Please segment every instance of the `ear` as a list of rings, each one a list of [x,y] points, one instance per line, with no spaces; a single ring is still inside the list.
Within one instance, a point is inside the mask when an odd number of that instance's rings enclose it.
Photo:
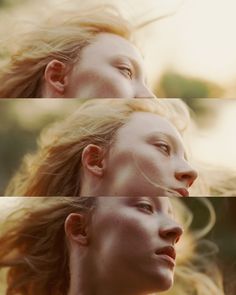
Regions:
[[[84,246],[88,245],[88,239],[87,226],[85,218],[82,214],[76,213],[70,213],[66,219],[65,224],[65,232],[67,237],[71,240],[82,246]]]
[[[54,59],[47,64],[44,74],[44,77],[47,90],[52,96],[57,97],[63,97],[65,91],[68,84],[68,72],[67,65],[64,63],[58,60]]]
[[[100,147],[100,146],[92,144],[89,144],[89,145],[85,147],[82,153],[82,161],[83,167],[87,169],[89,171],[94,175],[99,177],[103,176],[104,172],[106,167],[105,167],[104,148]]]

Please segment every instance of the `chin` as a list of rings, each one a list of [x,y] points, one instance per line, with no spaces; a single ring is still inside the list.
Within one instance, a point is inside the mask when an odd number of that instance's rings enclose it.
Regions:
[[[174,282],[173,277],[173,276],[171,277],[167,277],[163,278],[162,282],[161,282],[159,291],[164,291],[168,290],[172,287]]]
[[[169,270],[164,270],[160,273],[157,274],[155,282],[156,284],[156,291],[160,292],[169,290],[173,285],[174,281],[174,279],[173,272]]]
[[[158,292],[163,292],[169,290],[173,285],[174,279],[173,275],[173,271],[166,269],[160,269],[160,268],[157,270],[155,270],[151,272],[141,275],[141,278],[143,278],[145,283],[144,284],[146,289],[145,290],[152,294]]]

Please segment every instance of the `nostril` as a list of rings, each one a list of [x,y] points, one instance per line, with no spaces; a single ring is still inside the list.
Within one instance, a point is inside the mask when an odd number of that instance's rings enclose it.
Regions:
[[[194,170],[190,170],[192,171],[188,171],[176,172],[175,176],[177,180],[182,181],[180,182],[185,182],[188,186],[189,188],[192,185],[198,176],[198,173]]]
[[[177,225],[176,226],[172,226],[164,228],[161,231],[161,236],[166,240],[170,241],[174,244],[178,242],[183,233],[183,230],[181,226]]]

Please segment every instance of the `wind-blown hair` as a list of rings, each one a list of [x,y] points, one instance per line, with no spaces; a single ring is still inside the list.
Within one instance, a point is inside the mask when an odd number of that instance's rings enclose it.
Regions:
[[[59,197],[57,198],[28,198],[22,199],[21,209],[18,209],[6,218],[5,222],[0,223],[1,234],[0,235],[0,269],[8,268],[5,274],[6,295],[63,295],[67,294],[70,282],[69,261],[69,248],[64,229],[64,222],[69,214],[78,212],[85,215],[89,226],[90,216],[92,215],[98,198],[94,197]],[[173,199],[174,211],[178,218],[185,226],[185,232],[181,240],[177,246],[177,261],[174,286],[171,290],[164,293],[170,295],[176,294],[187,295],[224,295],[220,273],[211,258],[203,248],[198,253],[197,248],[200,239],[212,228],[214,221],[214,212],[210,203],[205,201],[210,213],[209,223],[199,232],[194,232],[189,230],[192,214],[179,198]]]
[[[55,125],[42,133],[39,143],[38,152],[34,155],[30,155],[26,156],[19,171],[10,183],[6,192],[7,196],[13,195],[32,196],[80,196],[82,176],[82,153],[85,147],[90,144],[95,144],[102,147],[106,152],[115,140],[117,130],[129,121],[131,115],[136,112],[148,112],[160,115],[168,120],[182,133],[188,125],[189,119],[189,114],[185,105],[181,100],[173,99],[168,100],[148,99],[98,99],[96,100],[89,100],[83,104],[76,112],[63,121]]]
[[[81,50],[92,42],[96,35],[103,32],[117,35],[131,41],[134,29],[130,23],[122,15],[116,7],[109,5],[101,5],[97,7],[83,8],[78,7],[73,10],[54,10],[53,15],[37,26],[30,32],[20,34],[13,42],[15,49],[11,48],[9,39],[6,40],[7,45],[4,47],[8,48],[7,59],[0,68],[0,98],[38,98],[42,97],[42,88],[44,72],[48,63],[54,59],[56,59],[67,64],[72,65],[80,59]]]

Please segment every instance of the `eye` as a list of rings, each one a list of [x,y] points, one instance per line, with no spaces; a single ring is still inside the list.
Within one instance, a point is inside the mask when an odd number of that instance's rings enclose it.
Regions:
[[[169,156],[171,153],[171,148],[168,144],[164,143],[159,143],[155,145],[157,146],[164,152]]]
[[[154,209],[152,205],[148,203],[144,202],[140,203],[138,203],[137,207],[141,209],[147,211],[145,212],[153,213],[154,211]]]
[[[130,79],[134,78],[133,77],[133,74],[131,69],[127,66],[119,66],[118,68],[124,75]]]

